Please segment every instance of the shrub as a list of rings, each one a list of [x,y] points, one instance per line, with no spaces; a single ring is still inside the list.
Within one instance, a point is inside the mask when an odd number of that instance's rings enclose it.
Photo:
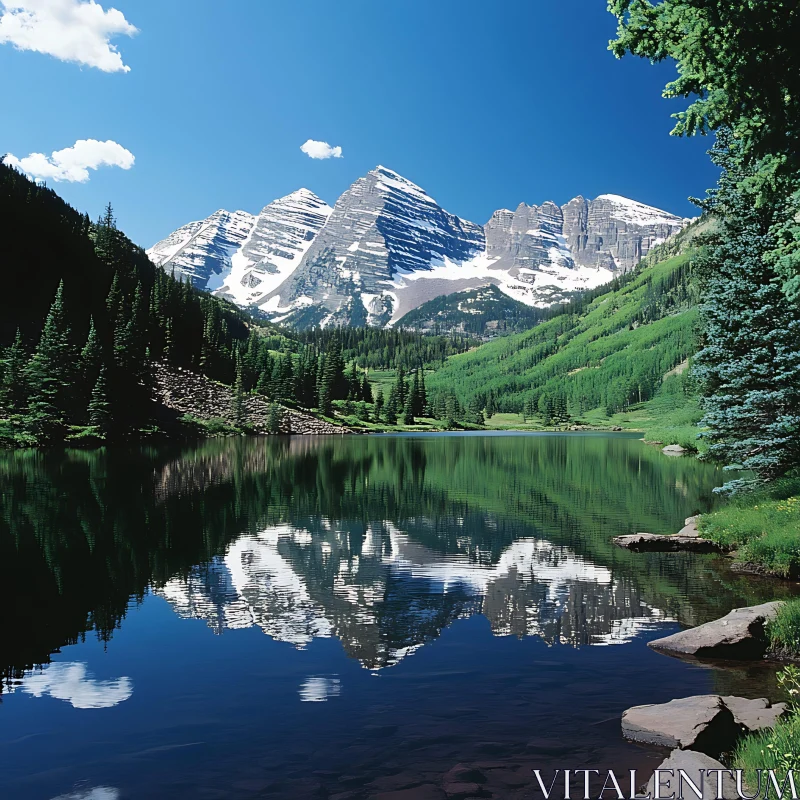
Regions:
[[[800,715],[794,701],[800,691],[800,670],[791,665],[777,675],[779,683],[788,693],[792,701],[793,708],[789,716],[777,722],[774,728],[747,737],[740,742],[732,757],[735,768],[744,770],[745,782],[750,792],[754,793],[758,781],[753,782],[758,769],[764,770],[775,769],[778,782],[782,782],[787,770],[800,770]],[[762,786],[762,794],[766,787]]]
[[[793,599],[785,602],[774,620],[770,621],[767,627],[767,632],[773,649],[790,654],[800,655],[800,599]]]
[[[699,524],[702,535],[722,545],[738,549],[737,560],[760,564],[776,574],[788,577],[800,570],[800,482],[795,478],[778,482],[761,491],[735,498],[726,506],[716,512],[702,517]]]

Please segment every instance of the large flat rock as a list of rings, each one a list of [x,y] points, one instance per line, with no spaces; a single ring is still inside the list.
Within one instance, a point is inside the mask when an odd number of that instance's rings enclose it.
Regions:
[[[701,695],[673,700],[667,703],[636,706],[625,711],[622,717],[622,732],[625,737],[634,741],[673,748],[697,750],[715,756],[733,747],[741,732],[732,712],[719,695]]]
[[[652,649],[671,655],[726,659],[753,660],[762,658],[766,652],[769,644],[765,629],[766,623],[775,617],[783,602],[776,601],[755,606],[735,609],[723,618],[647,643]]]
[[[696,529],[692,527],[689,531],[674,535],[660,535],[648,533],[639,533],[615,537],[613,541],[615,545],[637,552],[677,552],[716,553],[723,552],[723,548],[713,541],[701,538],[697,534]]]
[[[733,696],[723,696],[722,699],[725,704],[732,712],[737,723],[743,726],[750,732],[755,732],[774,727],[775,723],[788,712],[787,703],[771,704],[767,698],[749,699]]]
[[[735,781],[727,772],[707,774],[709,770],[726,770],[723,764],[704,753],[691,750],[674,750],[666,760],[661,763],[657,769],[661,771],[672,770],[672,777],[668,772],[654,773],[644,791],[644,796],[657,797],[682,797],[686,800],[694,800],[698,796],[685,779],[681,787],[678,770],[683,770],[686,777],[702,790],[702,798],[720,798],[724,800],[738,800]],[[722,794],[718,793],[718,774],[723,775]],[[660,777],[661,790],[656,794],[656,776]]]

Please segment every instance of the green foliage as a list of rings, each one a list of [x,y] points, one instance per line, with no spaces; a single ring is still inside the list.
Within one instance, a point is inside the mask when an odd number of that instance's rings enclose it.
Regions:
[[[618,58],[629,52],[656,62],[671,58],[677,62],[679,78],[665,87],[664,96],[670,98],[697,97],[687,109],[674,115],[677,121],[673,135],[691,135],[730,126],[748,149],[761,156],[785,150],[800,136],[800,55],[796,46],[800,38],[800,10],[795,4],[777,0],[737,3],[726,0],[664,0],[656,4],[643,0],[609,0],[609,10],[619,18],[618,36],[609,47]]]
[[[337,340],[345,363],[353,361],[363,370],[385,370],[401,368],[407,371],[423,366],[430,367],[441,363],[451,355],[464,352],[476,344],[475,340],[463,335],[455,335],[447,337],[426,335],[419,332],[398,329],[358,328],[314,328],[306,331],[285,333],[296,339],[298,350],[303,344],[323,352],[329,350],[333,340]]]
[[[734,497],[729,504],[712,514],[703,516],[699,525],[702,535],[723,545],[736,548],[738,561],[755,563],[776,574],[787,577],[796,575],[800,568],[800,479],[788,478],[777,482],[762,491]]]
[[[773,215],[769,206],[758,206],[755,197],[742,188],[751,170],[741,166],[739,146],[726,131],[721,131],[711,157],[723,170],[717,190],[711,194],[705,208],[722,216],[721,229],[707,237],[707,250],[697,263],[703,290],[702,315],[704,324],[703,347],[695,358],[695,375],[704,396],[704,437],[708,443],[707,455],[731,466],[754,471],[761,480],[773,480],[800,464],[800,306],[787,300],[774,270],[763,256],[775,244],[770,231]],[[749,482],[740,480],[729,483],[730,490],[737,490]]]
[[[562,309],[551,309],[552,318],[527,332],[499,338],[469,352],[452,357],[428,378],[428,390],[432,396],[452,389],[463,404],[476,397],[484,408],[490,402],[492,411],[537,414],[541,396],[566,399],[566,412],[560,402],[559,413],[562,420],[599,407],[614,413],[650,399],[660,392],[665,375],[695,352],[696,292],[692,275],[692,253],[684,253],[661,263],[643,264],[638,270]]]
[[[709,238],[709,250],[699,265],[703,278],[704,349],[698,357],[698,375],[705,402],[708,454],[732,467],[743,466],[756,472],[758,480],[771,480],[800,464],[800,215],[800,155],[796,145],[800,131],[800,11],[797,4],[779,0],[733,3],[723,0],[665,0],[655,5],[647,0],[610,0],[609,9],[619,20],[618,36],[610,48],[619,58],[627,52],[656,61],[674,58],[680,77],[665,88],[665,96],[697,98],[677,116],[676,136],[718,131],[712,158],[722,169],[721,181],[701,206],[721,217],[721,230]],[[725,488],[735,492],[748,484],[736,480]]]
[[[779,685],[786,691],[790,698],[792,708],[788,717],[778,720],[773,728],[745,737],[736,748],[732,760],[735,768],[744,770],[744,781],[749,793],[754,796],[756,787],[760,789],[759,794],[763,794],[765,789],[771,796],[772,784],[761,786],[757,770],[774,770],[778,783],[782,785],[788,771],[800,769],[800,712],[797,707],[797,697],[800,692],[800,670],[793,665],[785,668],[778,676]],[[764,775],[765,784],[769,781]]]
[[[11,264],[27,263],[27,270],[16,270],[19,280],[14,292],[0,296],[0,345],[9,344],[0,355],[0,412],[8,419],[2,439],[13,444],[57,443],[64,440],[87,442],[90,438],[139,436],[154,427],[156,410],[152,402],[152,362],[163,359],[178,367],[203,370],[213,379],[233,383],[235,356],[249,337],[244,315],[226,302],[206,296],[154,267],[144,251],[132,244],[117,228],[110,205],[96,225],[63,202],[53,191],[35,184],[15,170],[0,163],[0,227],[4,258]],[[41,243],[33,252],[18,249],[22,239]]]
[[[547,310],[526,305],[509,297],[496,286],[491,284],[480,288],[441,296],[423,304],[405,315],[396,324],[396,328],[417,330],[434,335],[453,334],[467,335],[487,339],[495,336],[527,330],[550,315]],[[560,295],[551,299],[557,302],[570,298]]]
[[[111,428],[112,417],[108,400],[108,391],[105,365],[101,365],[98,376],[91,394],[91,398],[88,407],[88,418],[89,424],[98,434],[101,438],[105,438]]]
[[[767,630],[772,650],[784,654],[790,654],[794,656],[800,656],[800,599],[788,599],[780,608],[775,618],[768,623]]]

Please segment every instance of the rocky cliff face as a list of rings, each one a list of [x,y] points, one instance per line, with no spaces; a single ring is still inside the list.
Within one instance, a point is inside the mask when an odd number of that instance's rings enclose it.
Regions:
[[[495,266],[517,271],[521,268],[535,270],[552,265],[573,268],[575,263],[564,236],[564,220],[562,210],[554,203],[548,202],[540,206],[528,206],[522,202],[514,212],[504,209],[495,212],[485,227],[488,257],[496,259]]]
[[[563,207],[563,231],[567,245],[576,263],[581,266],[608,269],[615,272],[624,273],[635,267],[653,246],[662,242],[682,229],[690,221],[617,195],[603,195],[593,200],[577,197]]]
[[[196,285],[224,296],[241,305],[258,308],[275,321],[302,327],[317,325],[384,325],[396,323],[411,311],[438,297],[494,285],[505,295],[529,306],[547,307],[602,284],[633,268],[653,246],[681,230],[689,221],[617,195],[603,195],[591,201],[579,196],[561,207],[553,203],[497,210],[483,228],[445,211],[422,188],[389,169],[379,166],[355,182],[331,208],[306,189],[267,205],[257,217],[241,212],[218,211],[206,220],[186,225],[149,250],[151,259],[166,270],[189,276]]]

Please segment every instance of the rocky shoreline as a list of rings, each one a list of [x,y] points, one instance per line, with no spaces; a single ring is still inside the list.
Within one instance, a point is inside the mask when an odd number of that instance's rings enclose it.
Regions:
[[[732,752],[742,737],[772,728],[790,710],[786,703],[773,704],[766,698],[750,699],[736,696],[698,695],[673,700],[666,703],[635,706],[626,710],[621,717],[621,733],[628,740],[648,745],[671,748],[672,752],[658,767],[645,790],[654,793],[656,777],[660,771],[682,769],[696,785],[708,784],[709,796],[733,800],[739,796],[733,774],[719,759]],[[783,603],[778,601],[754,606],[735,609],[722,618],[649,642],[648,646],[658,652],[682,658],[750,661],[765,658],[769,649],[767,624],[774,619]],[[708,770],[722,770],[726,772],[722,795],[718,794],[715,776],[712,784]]]
[[[701,537],[697,526],[698,516],[694,516],[686,519],[683,527],[678,533],[670,535],[663,535],[647,533],[628,534],[616,537],[612,541],[618,546],[636,552],[674,552],[717,553],[728,553],[728,549],[712,541]]]
[[[231,425],[236,423],[231,413],[232,403],[232,389],[226,385],[215,383],[205,376],[179,367],[169,368],[161,362],[154,367],[154,393],[156,401],[168,409],[204,420],[220,419]],[[280,434],[320,435],[345,434],[353,433],[349,428],[332,424],[306,413],[282,407]],[[244,398],[244,407],[247,424],[258,434],[265,435],[269,433],[268,423],[270,403],[264,397],[251,395]]]

